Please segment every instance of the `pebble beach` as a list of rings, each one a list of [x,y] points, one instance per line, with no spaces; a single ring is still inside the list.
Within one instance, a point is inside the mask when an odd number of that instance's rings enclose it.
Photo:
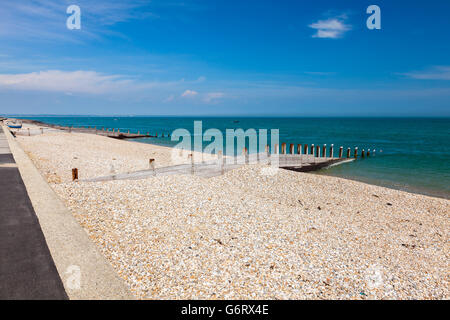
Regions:
[[[17,136],[17,140],[51,186],[138,299],[449,299],[449,227],[450,201],[362,183],[341,178],[282,170],[273,175],[265,175],[263,165],[247,165],[216,177],[206,178],[188,175],[157,176],[139,180],[122,180],[102,182],[71,182],[71,168],[79,168],[81,179],[148,169],[148,158],[154,158],[157,166],[171,166],[171,148],[81,133],[50,132],[32,136]]]

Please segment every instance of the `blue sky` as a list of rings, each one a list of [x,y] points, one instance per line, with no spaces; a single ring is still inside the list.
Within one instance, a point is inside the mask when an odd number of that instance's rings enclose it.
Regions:
[[[68,114],[213,115],[380,116],[450,116],[450,2],[441,0],[413,1],[395,0],[383,1],[345,0],[288,1],[136,0],[125,1],[103,0],[17,0],[0,3],[0,113],[29,114]],[[67,7],[73,3],[81,7],[81,30],[67,30]],[[381,8],[381,30],[368,30],[366,8],[373,3]]]

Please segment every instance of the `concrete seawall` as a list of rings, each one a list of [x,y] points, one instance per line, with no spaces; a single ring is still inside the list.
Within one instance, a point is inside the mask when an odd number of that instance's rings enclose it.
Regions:
[[[12,153],[16,162],[41,228],[43,232],[49,249],[68,296],[71,299],[135,299],[124,282],[117,274],[111,265],[97,249],[84,230],[53,191],[26,154],[12,136],[7,128],[3,127]]]

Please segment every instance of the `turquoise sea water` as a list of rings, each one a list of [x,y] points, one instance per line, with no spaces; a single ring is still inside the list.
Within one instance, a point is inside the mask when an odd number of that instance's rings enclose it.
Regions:
[[[446,198],[450,198],[450,118],[304,118],[273,118],[263,117],[259,118],[243,117],[224,118],[220,117],[94,117],[55,117],[30,117],[28,118],[55,124],[70,126],[90,126],[118,128],[122,131],[128,130],[155,133],[167,135],[177,128],[185,128],[193,132],[193,120],[203,120],[203,131],[212,128],[217,128],[223,132],[227,129],[280,129],[280,142],[308,144],[334,144],[336,156],[340,146],[344,146],[344,154],[347,147],[363,149],[377,149],[375,156],[321,170],[316,173],[343,177],[379,185]],[[139,139],[140,142],[173,146],[178,143],[162,137],[158,138]]]

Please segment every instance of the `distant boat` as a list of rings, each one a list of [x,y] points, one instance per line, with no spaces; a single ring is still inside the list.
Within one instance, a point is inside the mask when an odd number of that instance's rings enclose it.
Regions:
[[[9,121],[5,124],[10,128],[14,129],[18,129],[22,128],[22,123],[15,120],[11,121]]]

